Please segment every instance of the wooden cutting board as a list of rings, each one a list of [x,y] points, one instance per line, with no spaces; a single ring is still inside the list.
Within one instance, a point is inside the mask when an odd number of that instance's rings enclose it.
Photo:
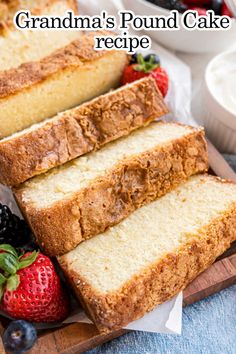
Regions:
[[[29,354],[77,354],[82,353],[95,347],[111,340],[128,332],[124,330],[115,331],[107,335],[100,335],[94,326],[88,324],[76,323],[64,327],[43,333],[34,347]],[[236,283],[236,241],[229,250],[223,255],[209,268],[195,279],[184,291],[184,306],[191,304],[217,292]],[[228,164],[210,142],[208,142],[210,166],[213,172],[217,175],[223,178],[230,179],[236,182],[236,175]],[[5,352],[0,342],[0,354]],[[3,325],[0,329],[3,331]]]

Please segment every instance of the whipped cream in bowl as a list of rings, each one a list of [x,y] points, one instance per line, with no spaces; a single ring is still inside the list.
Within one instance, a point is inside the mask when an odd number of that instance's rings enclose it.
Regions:
[[[218,55],[211,60],[206,69],[204,86],[202,90],[202,107],[201,122],[205,128],[209,138],[221,152],[236,154],[236,50],[231,50]]]
[[[213,95],[219,103],[235,115],[236,120],[236,51],[232,51],[234,52],[229,52],[224,54],[217,57],[217,60],[213,60],[209,66],[207,72],[207,77],[206,79],[210,90]]]

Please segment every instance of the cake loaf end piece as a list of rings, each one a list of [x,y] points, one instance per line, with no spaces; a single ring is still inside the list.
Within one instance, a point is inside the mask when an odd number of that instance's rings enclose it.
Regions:
[[[78,39],[38,61],[28,62],[16,68],[0,72],[0,138],[3,138],[53,116],[60,112],[71,108],[100,95],[119,85],[121,76],[124,69],[128,62],[128,56],[125,52],[119,51],[96,51],[94,48],[94,36],[100,32],[94,32],[91,34],[83,35]]]

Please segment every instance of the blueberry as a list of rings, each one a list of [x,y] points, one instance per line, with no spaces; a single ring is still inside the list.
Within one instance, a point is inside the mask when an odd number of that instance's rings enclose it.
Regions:
[[[154,56],[154,64],[160,64],[160,59],[158,55],[153,53],[154,54],[149,54],[146,56],[145,56],[144,60],[147,62],[149,62],[152,56],[153,58]]]
[[[158,6],[165,8],[169,10],[176,10],[182,13],[187,10],[188,7],[180,0],[146,0]]]
[[[138,53],[134,53],[131,57],[130,65],[131,64],[136,64],[137,62],[137,57]]]
[[[215,15],[221,15],[221,12],[223,4],[223,0],[212,0],[211,4],[211,8],[215,13]]]
[[[24,353],[33,347],[33,346],[37,339],[37,333],[35,328],[31,323],[21,320],[15,320],[17,321],[12,321],[5,331],[3,335],[3,343],[7,352],[14,354],[19,354]]]

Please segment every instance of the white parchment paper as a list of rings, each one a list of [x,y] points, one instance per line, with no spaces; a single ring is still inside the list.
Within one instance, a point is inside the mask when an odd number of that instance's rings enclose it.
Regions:
[[[182,322],[182,298],[183,300],[182,292],[172,299],[158,306],[157,308],[140,319],[131,323],[125,328],[129,330],[133,330],[150,332],[159,333],[168,333],[181,334]],[[67,324],[74,322],[92,323],[81,308],[73,312],[75,313],[63,322]]]
[[[152,48],[151,53],[155,52],[160,56],[162,64],[166,69],[170,78],[170,88],[166,100],[169,107],[172,112],[167,118],[178,120],[184,123],[195,125],[194,121],[191,117],[191,75],[189,67],[185,64],[173,54],[152,41]],[[148,332],[181,334],[182,312],[182,293],[181,293],[171,300],[159,306],[154,310],[146,315],[141,319],[129,324],[126,328],[130,330],[146,331]],[[115,2],[104,0],[79,0],[79,8],[80,14],[87,15],[99,15],[101,10],[107,10],[109,15],[116,15],[117,11],[117,6],[122,3],[117,0]],[[16,214],[20,215],[19,210],[9,189],[0,185],[0,202],[8,205]],[[81,308],[76,306],[72,314],[64,323],[82,322],[91,323]]]

